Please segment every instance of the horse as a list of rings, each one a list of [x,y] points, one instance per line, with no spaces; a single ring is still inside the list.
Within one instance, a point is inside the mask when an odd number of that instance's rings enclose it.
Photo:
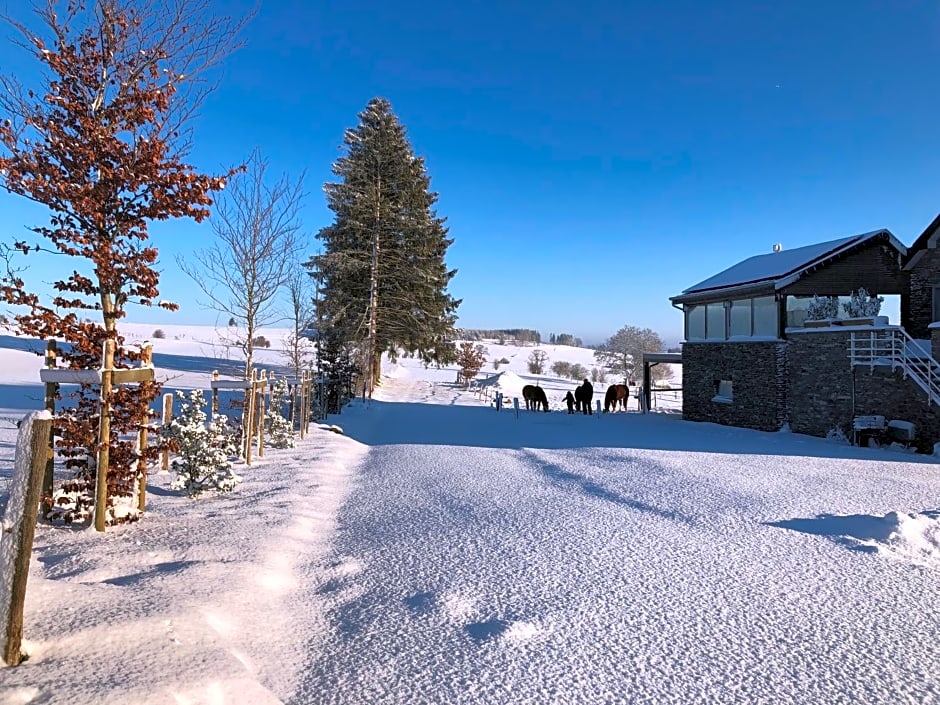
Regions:
[[[605,395],[604,412],[612,412],[617,410],[618,401],[622,410],[626,411],[626,404],[629,399],[629,386],[621,384],[609,385]]]
[[[592,414],[591,404],[593,395],[593,386],[586,380],[580,386],[576,388],[574,395],[579,409],[581,410],[583,414]]]
[[[535,385],[525,385],[522,390],[522,394],[526,405],[526,410],[538,410],[541,404],[545,412],[549,412],[549,406],[545,390]]]

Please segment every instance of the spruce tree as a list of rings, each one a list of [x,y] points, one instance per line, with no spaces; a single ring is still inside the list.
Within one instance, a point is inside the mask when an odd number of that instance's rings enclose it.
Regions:
[[[334,222],[317,233],[325,249],[311,264],[322,278],[322,315],[326,326],[359,354],[364,392],[370,395],[381,373],[380,362],[383,351],[395,358],[400,349],[427,362],[445,363],[454,360],[453,331],[459,301],[449,295],[446,287],[456,272],[445,265],[445,254],[451,243],[444,220],[434,210],[438,195],[430,190],[430,181],[423,159],[415,156],[404,129],[386,99],[375,97],[359,115],[359,125],[346,131],[342,155],[332,168],[339,181],[325,184],[328,206],[334,212]]]

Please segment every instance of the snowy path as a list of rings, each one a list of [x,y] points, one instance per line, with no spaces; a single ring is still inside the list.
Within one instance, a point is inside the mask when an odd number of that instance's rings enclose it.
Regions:
[[[411,403],[374,402],[343,417],[345,432],[372,447],[358,473],[357,486],[339,514],[337,542],[316,589],[324,598],[331,627],[328,642],[314,642],[296,703],[863,703],[940,701],[938,567],[915,565],[866,547],[846,516],[842,535],[819,515],[846,514],[860,525],[893,509],[917,512],[935,508],[940,485],[932,465],[864,459],[793,456],[793,437],[682,423],[689,433],[739,434],[747,453],[732,454],[658,450],[656,436],[675,424],[671,419],[625,415],[596,418],[502,412],[458,404],[460,394],[420,379],[388,381],[384,395]],[[827,447],[808,438],[810,448],[825,456]],[[788,455],[760,454],[777,453],[781,442],[790,444]],[[596,447],[576,447],[587,435]]]

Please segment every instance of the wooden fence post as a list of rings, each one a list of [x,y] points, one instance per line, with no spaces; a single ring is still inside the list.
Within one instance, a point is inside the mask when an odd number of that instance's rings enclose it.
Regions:
[[[103,359],[101,373],[100,400],[97,464],[95,517],[94,522],[96,531],[105,531],[108,493],[107,479],[110,445],[110,397],[112,384],[115,344],[114,339],[107,339],[103,346]]]
[[[3,660],[10,666],[18,666],[24,658],[20,651],[23,634],[23,614],[29,565],[46,463],[46,451],[53,418],[48,411],[32,412],[21,421],[17,442],[17,450],[28,450],[25,457],[17,453],[3,525],[9,533],[4,539],[12,542],[13,551],[0,553],[0,613],[0,644]],[[9,560],[13,565],[5,564]]]
[[[174,395],[170,393],[163,394],[163,404],[161,424],[164,428],[171,422],[173,413],[173,403]],[[165,443],[161,455],[161,471],[165,473],[169,471],[169,450]]]
[[[54,480],[54,428],[50,423],[47,452],[45,457],[46,462],[42,486],[42,497],[46,499],[52,497]],[[55,412],[55,404],[59,387],[57,383],[46,382],[45,386],[45,408],[54,418]],[[56,368],[57,349],[55,340],[49,340],[46,347],[45,368]]]

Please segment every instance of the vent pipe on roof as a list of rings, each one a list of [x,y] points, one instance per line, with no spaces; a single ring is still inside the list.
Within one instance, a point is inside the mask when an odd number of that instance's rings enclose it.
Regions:
[[[782,249],[782,245],[781,243],[777,243],[773,245],[773,252],[776,253],[780,252]]]

